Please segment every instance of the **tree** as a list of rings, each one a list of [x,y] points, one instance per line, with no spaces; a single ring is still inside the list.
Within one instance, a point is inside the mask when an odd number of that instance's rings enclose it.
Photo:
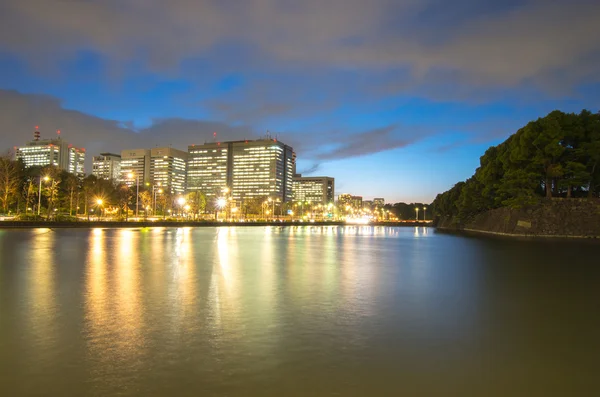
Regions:
[[[70,173],[64,172],[62,175],[62,179],[64,182],[64,186],[66,190],[68,196],[69,206],[69,215],[72,216],[73,214],[73,210],[75,195],[79,187],[79,179],[75,175]]]
[[[148,214],[148,212],[152,207],[153,200],[152,199],[152,195],[149,191],[145,190],[144,190],[139,193],[139,199],[144,210],[144,218],[147,218]]]
[[[12,160],[10,154],[8,154],[0,157],[0,202],[3,212],[7,213],[10,204],[15,200],[19,193],[20,177],[18,162]]]
[[[194,214],[194,219],[197,219],[202,212],[203,214],[206,209],[206,198],[205,194],[199,191],[189,192],[186,198],[187,203],[190,207],[191,212]]]

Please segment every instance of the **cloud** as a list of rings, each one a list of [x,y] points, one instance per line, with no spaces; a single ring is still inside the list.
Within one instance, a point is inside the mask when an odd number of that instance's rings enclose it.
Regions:
[[[545,91],[557,87],[563,92],[584,81],[599,80],[600,26],[597,22],[600,3],[586,0],[526,1],[511,0],[507,2],[463,0],[452,2],[436,0],[339,0],[321,1],[251,0],[240,2],[225,0],[124,0],[120,1],[32,0],[4,0],[0,6],[0,48],[27,58],[31,68],[49,69],[81,50],[92,50],[104,55],[109,66],[143,65],[147,70],[164,73],[199,73],[184,68],[188,59],[216,63],[221,70],[309,73],[312,68],[336,70],[368,70],[370,74],[400,69],[408,71],[400,81],[394,79],[382,82],[403,91],[424,89],[424,95],[436,95],[438,85],[442,91],[454,84],[475,88],[482,87],[515,86],[528,82]]]
[[[314,174],[321,169],[321,163],[315,163],[313,164],[307,168],[297,170],[297,173],[304,175],[306,174],[311,175],[309,174]]]
[[[130,148],[150,148],[160,146],[171,146],[186,151],[188,145],[201,143],[212,140],[212,132],[218,132],[218,140],[230,140],[257,137],[256,133],[248,126],[233,126],[215,121],[176,119],[157,119],[147,128],[134,130],[131,123],[105,119],[73,110],[65,109],[59,99],[46,95],[24,94],[14,91],[0,90],[0,107],[3,111],[0,117],[0,146],[5,148],[22,145],[32,139],[35,125],[39,126],[43,138],[55,136],[56,130],[60,129],[62,138],[77,146],[85,147],[88,154],[86,169],[91,170],[91,157],[102,152],[117,152]]]
[[[407,134],[395,125],[391,125],[385,127],[377,128],[357,133],[341,136],[328,147],[323,148],[323,145],[317,145],[313,151],[309,152],[308,156],[322,161],[343,159],[353,157],[368,155],[399,148],[407,146],[419,140],[423,137],[413,133]]]
[[[74,110],[66,109],[58,98],[46,95],[23,94],[16,91],[0,89],[0,107],[3,111],[0,117],[0,147],[10,147],[23,145],[31,139],[35,125],[39,126],[43,138],[54,136],[56,130],[60,128],[62,138],[77,146],[85,147],[88,154],[87,170],[91,169],[91,157],[102,152],[119,152],[124,149],[161,147],[170,146],[186,151],[188,145],[212,141],[214,131],[219,141],[254,139],[264,135],[251,125],[233,125],[217,121],[174,118],[154,119],[149,127],[137,130],[133,129],[133,123],[105,119]],[[331,161],[376,153],[408,145],[418,140],[423,134],[424,129],[414,128],[402,130],[394,125],[356,133],[346,134],[339,131],[322,131],[303,134],[296,132],[288,132],[277,135],[287,144],[291,145],[302,159],[318,161],[314,168],[304,171],[307,173],[316,172],[321,161]],[[327,137],[325,146],[323,137]]]

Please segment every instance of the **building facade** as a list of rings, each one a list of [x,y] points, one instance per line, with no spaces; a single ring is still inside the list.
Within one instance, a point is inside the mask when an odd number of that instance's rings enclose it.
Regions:
[[[326,205],[334,202],[335,193],[334,188],[334,178],[328,177],[310,177],[294,176],[293,181],[294,201],[301,202],[308,202]]]
[[[117,182],[121,180],[121,155],[110,153],[102,153],[98,156],[93,156],[92,173],[93,175],[100,179],[110,180],[114,182]]]
[[[373,201],[373,205],[377,207],[383,207],[385,204],[385,199],[383,198],[374,198]]]
[[[187,191],[199,191],[203,193],[208,197],[212,197],[219,196],[228,185],[229,155],[229,145],[214,142],[201,145],[188,145],[187,179]]]
[[[136,185],[138,181],[140,185],[150,182],[150,150],[146,149],[133,149],[129,150],[125,150],[121,151],[121,172],[120,181],[130,186]]]
[[[356,210],[361,210],[363,207],[363,203],[362,196],[356,196],[349,194],[340,194],[338,197],[338,205],[341,207],[349,207]]]
[[[187,186],[187,191],[201,191],[209,197],[221,195],[227,188],[233,200],[241,200],[267,197],[285,202],[293,200],[293,176],[295,169],[295,155],[291,147],[269,137],[265,139],[224,142],[215,142],[189,146]]]
[[[41,139],[39,130],[36,128],[33,140],[28,142],[25,146],[15,147],[15,158],[23,161],[25,167],[39,166],[42,167],[50,165],[54,166],[62,170],[73,173],[79,177],[85,177],[85,148],[77,148],[60,137],[60,133],[58,130],[56,138],[48,139]]]
[[[149,183],[154,186],[160,186],[164,189],[170,190],[172,194],[184,194],[186,187],[186,166],[188,153],[180,150],[167,147],[169,148],[153,148],[150,152],[150,170]]]

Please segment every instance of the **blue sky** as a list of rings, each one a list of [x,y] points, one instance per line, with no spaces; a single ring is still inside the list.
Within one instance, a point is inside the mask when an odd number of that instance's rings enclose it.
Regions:
[[[600,41],[600,4],[585,0],[564,1],[384,0],[331,0],[327,1],[251,0],[240,2],[225,0],[119,0],[4,0],[0,6],[0,145],[7,150],[28,140],[37,124],[45,137],[60,129],[64,138],[87,148],[89,157],[102,151],[169,145],[182,149],[210,139],[216,131],[220,140],[260,137],[267,131],[296,148],[299,171],[335,177],[337,193],[351,193],[369,198],[384,197],[390,202],[430,201],[439,193],[471,175],[486,148],[505,139],[525,123],[556,109],[579,112],[583,107],[597,112],[600,107]]]

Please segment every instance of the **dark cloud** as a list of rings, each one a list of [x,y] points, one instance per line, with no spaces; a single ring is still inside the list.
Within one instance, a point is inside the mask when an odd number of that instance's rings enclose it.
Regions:
[[[31,139],[35,125],[39,126],[43,137],[54,137],[56,129],[60,129],[62,137],[77,146],[85,147],[88,154],[88,171],[90,168],[91,156],[104,152],[117,152],[130,148],[150,148],[160,146],[171,146],[185,151],[190,144],[199,144],[213,140],[213,133],[217,132],[217,140],[221,141],[245,139],[255,139],[265,134],[248,125],[233,125],[216,121],[173,118],[154,119],[149,127],[135,130],[132,123],[105,119],[65,108],[59,99],[45,95],[23,94],[16,91],[0,90],[0,107],[3,111],[0,117],[0,146],[5,148],[22,145]],[[293,146],[298,155],[307,160],[330,161],[346,158],[371,154],[405,146],[417,141],[419,136],[423,136],[423,129],[407,129],[403,132],[396,125],[350,134],[333,131],[305,134],[294,132],[281,133],[271,132],[272,136],[278,136],[286,143]],[[315,164],[315,168],[306,170],[306,174],[317,171],[319,164]],[[323,145],[325,135],[328,146]]]
[[[297,173],[304,175],[310,175],[314,174],[321,169],[321,163],[315,163],[313,164],[307,168],[305,168],[297,170]]]
[[[105,119],[73,110],[65,109],[59,99],[44,95],[21,94],[15,91],[0,90],[0,126],[0,147],[19,146],[32,139],[35,125],[39,126],[43,137],[53,137],[60,128],[62,138],[78,146],[85,147],[88,154],[88,163],[85,167],[90,170],[91,156],[104,152],[117,152],[129,148],[150,148],[160,146],[171,146],[186,151],[188,145],[202,143],[213,139],[213,132],[217,132],[218,140],[230,140],[256,137],[258,135],[248,126],[232,126],[224,123],[202,120],[170,119],[155,119],[151,126],[136,131],[132,127],[132,123]]]
[[[515,86],[528,81],[544,90],[555,83],[569,87],[590,79],[598,80],[598,60],[600,28],[597,17],[600,13],[600,3],[586,0],[473,1],[409,0],[307,0],[300,2],[276,0],[251,0],[240,2],[217,0],[130,0],[114,1],[4,0],[0,6],[0,48],[26,57],[32,67],[47,68],[82,49],[91,49],[103,55],[108,65],[144,65],[148,70],[178,73],[188,59],[209,59],[225,70],[294,70],[300,74],[313,67],[343,70],[356,68],[382,71],[401,68],[409,72],[399,88],[416,90],[434,75],[447,84],[458,78],[465,87]],[[546,76],[561,76],[560,81]]]
[[[402,131],[395,125],[365,131],[360,133],[346,135],[334,142],[334,147],[325,150],[317,149],[313,156],[318,160],[326,160],[341,159],[372,154],[395,149],[407,146],[419,140],[423,137],[412,133],[408,134],[402,134]]]

